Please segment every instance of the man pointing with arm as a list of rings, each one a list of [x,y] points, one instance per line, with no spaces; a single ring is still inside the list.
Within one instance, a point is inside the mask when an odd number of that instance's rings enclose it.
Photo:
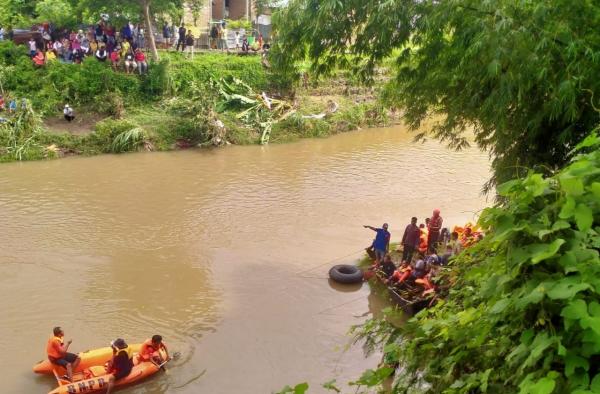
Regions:
[[[388,231],[388,224],[384,222],[382,228],[376,228],[366,225],[362,227],[376,231],[376,236],[373,245],[377,262],[378,261],[382,261],[386,253],[388,252],[391,235]]]

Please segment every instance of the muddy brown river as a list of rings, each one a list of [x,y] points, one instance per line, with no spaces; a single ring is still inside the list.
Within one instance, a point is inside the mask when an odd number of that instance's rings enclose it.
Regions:
[[[348,328],[379,312],[383,301],[369,294],[368,286],[346,288],[330,284],[326,277],[331,264],[355,262],[374,236],[361,225],[389,222],[393,241],[401,238],[403,229],[413,215],[421,220],[439,206],[446,225],[459,224],[472,219],[488,203],[479,191],[490,173],[487,155],[475,149],[453,152],[434,141],[416,145],[401,127],[349,133],[326,139],[307,140],[284,145],[236,147],[214,150],[115,155],[0,165],[0,340],[3,393],[45,393],[56,386],[52,377],[34,375],[30,367],[45,356],[45,344],[54,325],[62,326],[74,352],[108,345],[113,338],[122,337],[131,343],[140,342],[155,333],[162,334],[171,350],[182,354],[168,366],[168,370],[120,393],[272,393],[287,385],[308,381],[311,393],[325,392],[321,384],[335,378],[345,393],[355,391],[345,384],[379,362],[378,356],[364,358],[360,345],[349,346]]]

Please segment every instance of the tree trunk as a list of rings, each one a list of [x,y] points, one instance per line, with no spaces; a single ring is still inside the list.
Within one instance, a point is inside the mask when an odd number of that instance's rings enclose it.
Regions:
[[[149,40],[149,45],[154,61],[159,61],[159,55],[157,50],[153,32],[152,28],[152,24],[149,7],[150,7],[150,0],[140,0],[143,10],[145,22]]]

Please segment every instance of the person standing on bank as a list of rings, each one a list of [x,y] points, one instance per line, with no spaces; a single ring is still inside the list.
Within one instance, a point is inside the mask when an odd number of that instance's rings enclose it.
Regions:
[[[412,216],[411,222],[405,229],[402,240],[403,252],[402,261],[406,261],[410,263],[415,250],[418,248],[420,241],[420,231],[417,225],[417,218]]]
[[[186,36],[186,29],[182,23],[178,31],[179,35],[177,44],[176,49],[176,51],[178,51],[181,44],[181,48],[182,52],[185,50],[185,46],[186,46],[185,42]]]
[[[365,225],[362,227],[370,229],[376,232],[376,236],[373,245],[375,256],[377,261],[382,261],[384,257],[387,253],[389,249],[389,245],[391,237],[391,235],[388,231],[388,224],[384,222],[382,228],[376,228],[371,226]]]
[[[67,377],[69,381],[72,381],[73,375],[73,370],[75,370],[81,361],[78,355],[68,352],[68,348],[72,342],[70,339],[65,345],[63,340],[64,336],[63,330],[59,326],[53,328],[53,336],[48,340],[46,349],[48,358],[52,364],[64,367],[67,372]]]
[[[68,105],[70,104],[66,104],[63,110],[64,119],[68,121],[69,122],[73,121],[75,118],[74,112],[72,108]]]
[[[434,209],[433,214],[427,225],[428,229],[428,235],[427,250],[430,254],[435,251],[435,246],[438,240],[443,221],[442,217],[440,215],[440,209]]]
[[[192,30],[188,30],[185,40],[186,40],[185,43],[186,47],[188,50],[187,52],[189,57],[193,58],[194,55],[195,39],[191,31]]]

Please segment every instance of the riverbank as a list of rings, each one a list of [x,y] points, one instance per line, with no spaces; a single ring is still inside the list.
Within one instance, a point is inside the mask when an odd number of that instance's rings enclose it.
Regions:
[[[263,67],[259,56],[239,56],[220,53],[204,53],[196,55],[192,61],[179,53],[162,53],[163,61],[151,65],[149,74],[141,76],[115,72],[107,65],[89,57],[81,65],[53,63],[39,69],[34,68],[23,47],[17,47],[9,43],[0,43],[0,80],[7,105],[14,98],[19,106],[15,114],[0,112],[7,120],[0,128],[0,162],[45,159],[74,155],[89,155],[147,150],[162,151],[234,144],[282,143],[304,138],[323,137],[342,132],[376,126],[386,126],[394,123],[394,117],[378,103],[378,89],[361,88],[348,76],[341,74],[327,80],[311,81],[291,94],[283,91],[269,71]],[[67,102],[75,109],[76,119],[70,124],[62,118],[62,108]]]

